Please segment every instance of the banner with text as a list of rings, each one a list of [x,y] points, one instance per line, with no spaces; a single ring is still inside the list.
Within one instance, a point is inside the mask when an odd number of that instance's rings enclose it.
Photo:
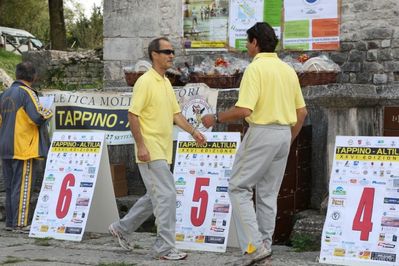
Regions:
[[[398,265],[399,207],[399,137],[337,136],[330,181],[328,209],[322,235],[321,243],[320,262],[324,263],[344,265]]]
[[[121,92],[104,92],[92,91],[76,92],[52,90],[53,91],[43,91],[43,95],[54,98],[53,109],[54,115],[50,124],[50,128],[51,132],[58,130],[65,130],[69,131],[80,130],[87,130],[104,131],[106,134],[106,144],[111,145],[132,144],[134,141],[129,126],[127,114],[131,103],[131,93]],[[200,119],[202,115],[215,112],[218,92],[216,89],[211,89],[203,83],[199,84],[188,84],[184,87],[175,89],[175,93],[181,108],[182,113],[191,124],[201,131],[211,131],[203,126]],[[175,140],[179,130],[176,126],[175,133]]]
[[[234,159],[240,143],[240,133],[236,132],[232,133],[222,132],[206,132],[207,143],[204,145],[198,145],[188,133],[181,132],[178,137],[177,148],[174,167],[174,174],[177,197],[176,208],[176,247],[184,249],[213,251],[218,252],[225,252],[227,244],[232,209],[228,194],[228,184]]]

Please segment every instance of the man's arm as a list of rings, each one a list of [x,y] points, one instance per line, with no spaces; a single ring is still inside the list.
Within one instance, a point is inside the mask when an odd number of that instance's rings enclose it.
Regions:
[[[130,112],[128,112],[128,117],[130,129],[132,133],[134,139],[137,146],[137,156],[140,161],[145,162],[150,161],[150,155],[144,143],[144,140],[141,132],[139,118],[138,116]]]
[[[291,143],[295,140],[295,139],[299,133],[303,125],[303,124],[308,112],[307,111],[306,107],[304,107],[296,109],[297,119],[297,123],[293,126],[291,128],[291,136],[292,134]]]
[[[233,106],[228,110],[224,112],[220,112],[214,115],[211,114],[205,115],[201,118],[202,120],[203,125],[207,128],[211,127],[217,123],[222,123],[230,121],[232,121],[244,118],[250,116],[252,112],[250,109],[242,107]],[[217,122],[216,120],[217,117]]]
[[[198,144],[204,144],[206,141],[206,139],[204,135],[193,127],[190,123],[188,123],[184,116],[179,112],[179,113],[174,114],[174,119],[173,119],[175,124],[188,133],[191,134]]]

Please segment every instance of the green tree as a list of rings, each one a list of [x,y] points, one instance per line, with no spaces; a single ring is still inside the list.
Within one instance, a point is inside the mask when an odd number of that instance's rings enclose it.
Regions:
[[[103,15],[100,7],[94,5],[90,18],[86,18],[81,12],[78,18],[73,23],[68,26],[69,35],[68,38],[68,42],[70,47],[72,46],[76,48],[88,48],[92,49],[101,48],[103,44]]]
[[[0,26],[10,27],[15,28],[19,28],[30,32],[40,39],[46,43],[49,39],[49,22],[48,5],[46,0],[0,0]]]

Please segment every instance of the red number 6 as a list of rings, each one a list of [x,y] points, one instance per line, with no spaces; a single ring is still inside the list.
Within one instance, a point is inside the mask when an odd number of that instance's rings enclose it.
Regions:
[[[60,219],[64,218],[67,214],[68,213],[72,197],[72,191],[67,187],[69,186],[73,187],[75,184],[75,178],[73,174],[67,174],[64,178],[63,182],[62,182],[58,200],[56,208],[56,216]]]

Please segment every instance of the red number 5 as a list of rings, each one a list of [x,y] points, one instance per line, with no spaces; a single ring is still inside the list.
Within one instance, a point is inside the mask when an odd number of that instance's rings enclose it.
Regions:
[[[198,211],[198,207],[192,207],[191,210],[191,221],[193,225],[198,227],[202,225],[204,221],[206,216],[206,212],[208,201],[208,195],[207,191],[201,189],[202,186],[209,186],[209,183],[210,179],[208,178],[197,178],[196,181],[194,189],[193,197],[193,201],[198,203],[201,199],[200,207]]]
[[[372,222],[372,215],[374,198],[375,190],[374,188],[364,188],[362,195],[360,199],[358,207],[353,221],[352,230],[361,232],[360,236],[360,240],[364,241],[368,241],[369,237],[369,234],[372,230],[373,223]]]
[[[62,182],[58,200],[56,208],[56,216],[60,219],[64,218],[67,214],[68,213],[72,197],[72,193],[71,189],[68,188],[68,186],[74,186],[75,184],[75,178],[73,174],[67,174],[64,178],[63,182]]]

